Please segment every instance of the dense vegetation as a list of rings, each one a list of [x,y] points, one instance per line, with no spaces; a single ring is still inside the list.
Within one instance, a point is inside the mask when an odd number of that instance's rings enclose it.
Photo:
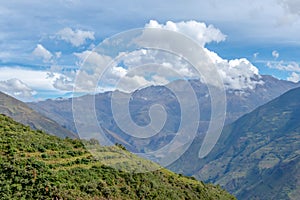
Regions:
[[[94,146],[97,151],[101,153],[100,160],[95,159],[85,148],[82,141],[71,139],[61,139],[57,137],[45,134],[41,131],[36,131],[32,130],[27,126],[22,125],[3,115],[0,116],[0,199],[235,199],[231,195],[224,191],[220,187],[202,183],[194,179],[173,173],[165,169],[160,169],[152,172],[142,173],[131,173],[113,168],[103,164],[101,157],[109,157],[111,163],[119,164],[123,161],[114,155],[112,150],[122,149],[116,146],[112,147],[100,147],[94,140],[86,141],[87,145]],[[146,163],[145,166],[149,165],[149,161],[142,161],[125,150],[123,150],[125,155],[138,160],[137,163]],[[130,167],[130,162],[125,164]]]

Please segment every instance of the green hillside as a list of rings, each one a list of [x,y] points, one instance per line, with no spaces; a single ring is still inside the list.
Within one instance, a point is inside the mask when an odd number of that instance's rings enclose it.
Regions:
[[[142,173],[131,173],[107,166],[105,162],[119,166],[132,168],[151,167],[156,165],[133,155],[119,147],[115,146],[111,147],[100,147],[95,140],[85,141],[86,144],[92,146],[96,153],[98,151],[98,160],[94,157],[85,149],[82,141],[70,139],[61,139],[57,137],[46,134],[41,131],[36,131],[32,130],[27,126],[22,125],[3,115],[0,116],[0,199],[109,199],[223,199],[236,199],[219,187],[197,181],[193,178],[187,177],[173,173],[165,169],[160,169],[152,172]],[[123,156],[130,158],[130,163],[128,160],[120,158],[120,152],[123,152]]]
[[[55,135],[63,138],[65,137],[69,137],[73,138],[76,137],[73,133],[64,128],[56,122],[38,113],[30,108],[24,103],[12,97],[1,92],[0,93],[0,113],[11,117],[18,122],[28,125],[32,128],[37,130],[38,129],[43,130],[50,134],[55,134]]]

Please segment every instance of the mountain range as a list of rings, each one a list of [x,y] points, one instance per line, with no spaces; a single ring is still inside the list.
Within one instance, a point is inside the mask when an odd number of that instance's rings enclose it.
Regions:
[[[95,95],[95,111],[100,124],[104,129],[109,130],[111,134],[106,134],[113,143],[123,143],[130,150],[134,152],[141,152],[149,150],[154,150],[159,148],[170,142],[176,133],[180,124],[180,115],[181,117],[180,104],[173,92],[164,86],[151,86],[136,91],[130,94],[122,94],[132,96],[129,104],[131,116],[135,123],[141,126],[147,125],[150,121],[148,113],[149,108],[154,104],[158,104],[163,105],[168,115],[165,125],[159,133],[150,139],[139,139],[128,136],[124,131],[119,128],[113,116],[111,106],[111,100],[112,92],[99,93]],[[258,84],[255,89],[247,89],[240,91],[226,90],[226,96],[227,100],[226,119],[225,124],[229,124],[243,115],[249,112],[275,98],[287,91],[300,85],[292,82],[277,79],[271,76],[262,76],[260,81],[264,84]],[[64,127],[77,134],[77,131],[74,122],[72,108],[72,98],[67,99],[59,99],[55,100],[51,99],[45,101],[33,102],[27,103],[31,108],[57,122]],[[198,80],[188,80],[195,92],[199,103],[200,117],[198,135],[204,134],[207,131],[211,115],[211,105],[209,93],[207,86]],[[180,91],[186,91],[184,81],[178,80],[170,83]],[[79,97],[84,102],[88,102],[89,95]],[[92,127],[94,125],[89,122],[85,121],[86,126]],[[127,140],[127,143],[122,142]]]

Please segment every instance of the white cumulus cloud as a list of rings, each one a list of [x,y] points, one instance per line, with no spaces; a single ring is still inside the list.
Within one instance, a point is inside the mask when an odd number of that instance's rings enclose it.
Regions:
[[[216,28],[212,25],[208,25],[208,27],[205,23],[194,21],[188,21],[184,22],[184,21],[176,23],[171,21],[167,21],[166,24],[160,24],[156,21],[151,19],[149,23],[145,25],[145,28],[161,28],[173,31],[176,31],[186,35],[191,38],[197,41],[200,45],[204,46],[204,45],[213,41],[218,42],[225,41],[226,37],[220,30]]]
[[[261,76],[260,76],[258,68],[253,65],[250,61],[244,58],[239,58],[231,60],[227,60],[222,58],[217,54],[204,47],[208,43],[213,41],[218,42],[225,40],[226,36],[218,29],[209,24],[208,27],[205,23],[193,21],[181,22],[176,23],[169,21],[165,24],[159,24],[156,20],[152,20],[144,27],[149,28],[161,28],[165,29],[179,32],[184,34],[195,40],[201,46],[202,46],[206,54],[206,56],[200,55],[200,52],[192,52],[197,56],[205,63],[207,55],[216,68],[222,78],[226,88],[234,90],[253,89],[255,88],[257,84],[262,84]],[[158,52],[155,56],[151,55],[150,58],[152,58],[155,63],[159,62],[159,60],[168,60],[170,67],[175,70],[181,72],[179,73],[191,78],[195,78],[195,71],[192,71],[185,65],[179,60],[165,56],[160,56]],[[213,79],[209,77],[205,77],[209,84]],[[143,58],[145,59],[140,59],[140,66],[147,59]],[[135,58],[135,61],[138,61],[139,59]]]
[[[51,52],[46,49],[43,45],[39,44],[38,43],[35,49],[34,49],[32,53],[34,56],[42,58],[45,63],[51,62],[51,60],[53,56]]]
[[[115,62],[111,62],[113,61],[111,57],[95,52],[90,51],[86,51],[79,53],[74,53],[79,59],[78,65],[83,67],[77,72],[76,81],[75,87],[77,91],[93,92],[95,91],[104,91],[113,89],[117,89],[124,92],[132,92],[140,87],[144,87],[152,85],[156,85],[159,83],[169,83],[162,77],[154,75],[152,80],[147,80],[144,73],[134,69],[136,65],[145,64],[143,59],[147,59],[153,61],[154,56],[150,54],[145,58],[140,56],[140,54],[144,55],[145,50],[138,50],[140,51],[135,51],[129,56],[125,57],[124,63],[126,63],[127,68],[121,67]],[[125,53],[121,51],[120,55]],[[108,68],[107,65],[110,63],[111,64]]]
[[[76,64],[81,67],[80,68],[77,73],[76,76],[76,81],[75,85],[74,85],[77,90],[86,91],[91,91],[95,89],[98,83],[100,77],[100,73],[105,70],[106,66],[112,61],[112,58],[106,55],[100,54],[94,51],[91,51],[87,50],[85,51],[73,54],[80,60]]]
[[[55,88],[63,91],[72,91],[73,89],[73,79],[68,77],[64,75],[60,75],[59,77],[54,80],[53,85]]]
[[[60,39],[72,44],[73,46],[78,47],[86,43],[87,40],[93,40],[95,39],[94,34],[94,32],[90,31],[85,31],[78,29],[74,30],[68,27],[65,28],[57,32],[57,37]]]
[[[272,55],[276,60],[279,56],[279,52],[275,50],[273,52],[272,50]]]
[[[32,96],[36,94],[37,93],[26,84],[20,80],[15,78],[12,79],[7,80],[3,81],[0,81],[0,91],[4,92],[17,98],[24,100],[28,100],[32,98]]]
[[[29,69],[21,68],[16,66],[14,67],[1,67],[0,70],[0,81],[4,81],[7,80],[7,77],[13,77],[17,79],[21,80],[26,83],[29,87],[34,89],[35,90],[43,89],[44,90],[54,90],[54,89],[52,84],[54,76],[53,78],[49,78],[49,72],[40,70]]]
[[[130,52],[120,52],[118,57],[122,57],[122,66],[109,56],[100,53],[87,50],[73,54],[79,59],[77,66],[84,67],[77,71],[77,75],[56,78],[54,87],[64,90],[69,90],[73,87],[72,82],[76,79],[76,88],[82,91],[94,91],[99,84],[103,87],[113,88],[113,84],[118,89],[129,92],[138,86],[159,85],[166,84],[177,78],[199,78],[196,70],[187,62],[182,57],[159,50],[152,50],[142,49]],[[203,59],[203,62],[207,62],[207,57],[209,57],[211,62],[216,68],[224,82],[226,89],[233,90],[238,90],[255,89],[257,84],[263,84],[259,71],[250,61],[244,58],[239,58],[231,60],[227,60],[222,58],[217,54],[204,47],[207,43],[214,41],[219,42],[225,40],[226,36],[218,29],[212,26],[201,22],[191,21],[177,23],[169,21],[164,24],[159,24],[156,20],[152,20],[144,26],[147,28],[160,28],[179,32],[187,35],[199,44],[204,51],[205,57],[197,52],[193,52],[200,60]],[[214,78],[210,78],[204,77],[208,84],[213,84]],[[148,68],[149,73],[145,72],[145,68],[138,69],[140,66]],[[151,37],[157,36],[146,35],[151,42]],[[120,79],[122,84],[116,85]],[[106,72],[100,77],[100,72]],[[107,69],[108,64],[112,64]]]
[[[289,81],[296,83],[300,81],[300,75],[298,73],[292,72],[292,74],[286,79]]]
[[[207,53],[211,59],[215,64],[219,73],[221,76],[225,85],[225,88],[233,90],[254,89],[255,89],[256,85],[259,84],[263,84],[262,80],[260,80],[260,76],[258,68],[253,65],[250,61],[245,58],[234,59],[232,60],[227,60],[222,58],[215,53],[207,49],[205,49]]]

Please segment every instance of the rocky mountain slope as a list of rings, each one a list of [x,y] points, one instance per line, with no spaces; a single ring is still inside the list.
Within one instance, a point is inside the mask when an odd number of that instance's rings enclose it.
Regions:
[[[266,104],[245,115],[224,129],[221,137],[212,152],[204,159],[198,161],[199,166],[195,173],[196,177],[202,180],[219,184],[235,194],[240,199],[300,199],[300,100],[300,88],[296,88],[288,92]]]

